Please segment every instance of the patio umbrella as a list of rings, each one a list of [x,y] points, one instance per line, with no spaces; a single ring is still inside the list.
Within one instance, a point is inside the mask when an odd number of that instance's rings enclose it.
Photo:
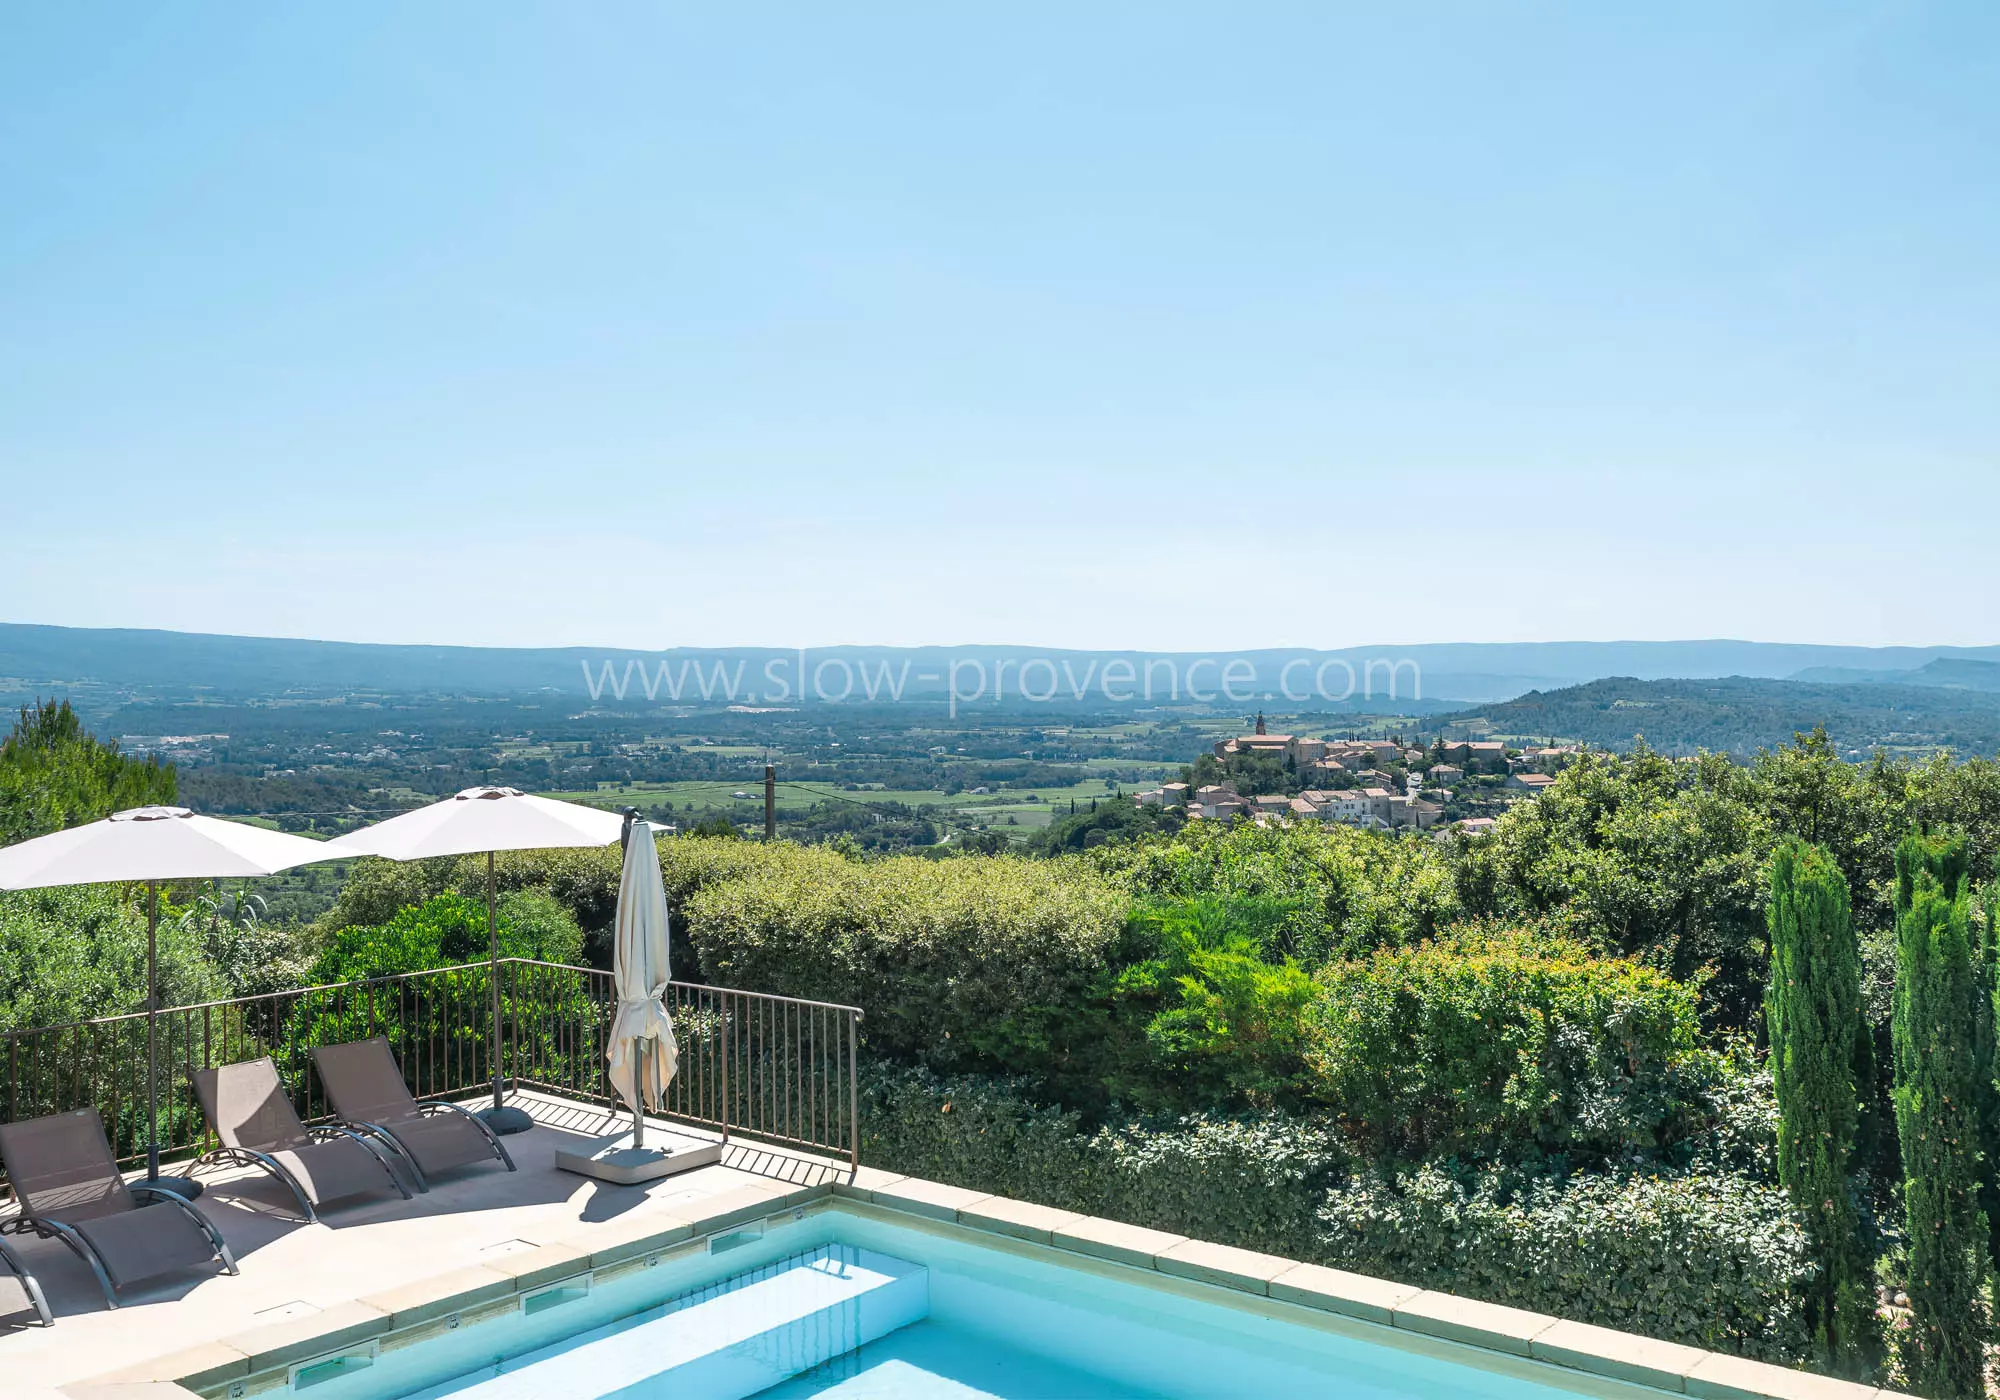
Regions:
[[[348,852],[375,855],[398,861],[484,853],[487,857],[487,904],[489,928],[489,978],[492,996],[491,1050],[493,1105],[481,1114],[497,1133],[525,1132],[533,1124],[524,1111],[504,1106],[500,1051],[500,1007],[494,855],[499,851],[608,846],[620,838],[624,818],[601,809],[530,795],[510,787],[484,786],[467,789],[433,804],[370,826],[340,839]]]
[[[157,1130],[156,1022],[158,1006],[157,951],[158,885],[165,881],[261,876],[350,854],[343,846],[197,815],[181,807],[155,806],[120,811],[105,819],[0,848],[0,889],[13,890],[92,884],[145,882],[148,887],[147,1037],[148,1045],[148,1180],[160,1181]],[[187,1178],[173,1178],[174,1187],[198,1195],[200,1188]]]
[[[657,1109],[677,1069],[678,1051],[672,1023],[662,1002],[669,985],[668,913],[658,854],[652,838],[657,829],[629,808],[626,814],[625,849],[615,927],[614,982],[617,1001],[607,1054],[612,1085],[633,1111],[632,1129],[555,1149],[556,1167],[619,1185],[633,1185],[721,1161],[724,1142],[668,1132],[661,1143],[647,1144],[644,1114],[648,1106]]]
[[[644,1110],[658,1107],[677,1067],[678,1050],[670,1018],[662,1002],[670,979],[669,918],[661,868],[650,825],[629,812],[626,819],[624,860],[616,914],[613,972],[617,1003],[607,1055],[612,1086],[634,1110],[633,1147],[644,1146]]]

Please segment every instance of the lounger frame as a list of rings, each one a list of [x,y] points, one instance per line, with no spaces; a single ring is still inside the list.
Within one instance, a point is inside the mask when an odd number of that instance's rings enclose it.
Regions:
[[[459,1114],[472,1123],[484,1137],[494,1156],[511,1172],[519,1170],[511,1156],[488,1124],[475,1113],[456,1103],[440,1099],[416,1100],[420,1116],[429,1117],[450,1113]],[[365,1138],[374,1136],[392,1147],[410,1171],[419,1191],[428,1193],[429,1184],[414,1154],[396,1135],[392,1127],[377,1123],[343,1118],[338,1122],[341,1127]]]
[[[53,1319],[43,1291],[38,1281],[13,1248],[0,1237],[0,1263],[15,1275],[22,1285],[30,1303],[38,1315],[41,1326],[48,1327],[53,1325]]]
[[[0,1223],[0,1234],[32,1234],[38,1237],[59,1239],[90,1267],[105,1296],[109,1309],[119,1308],[117,1290],[102,1260],[86,1239],[74,1226],[52,1218],[27,1214],[23,1214]],[[228,1275],[238,1275],[239,1269],[228,1246],[214,1226],[181,1196],[167,1189],[140,1182],[126,1184],[126,1189],[136,1199],[170,1204],[184,1214],[208,1239]],[[40,1290],[37,1284],[30,1294],[40,1302]],[[42,1310],[46,1318],[46,1303],[41,1303]]]
[[[212,1149],[195,1160],[192,1170],[220,1165],[258,1168],[285,1186],[296,1198],[304,1223],[318,1223],[318,1211],[309,1194],[293,1172],[273,1156],[252,1148],[225,1145]],[[307,1131],[312,1142],[321,1142],[345,1137],[360,1144],[381,1166],[390,1183],[404,1200],[410,1199],[412,1194],[381,1147],[369,1136],[342,1126],[322,1124],[309,1127]],[[415,1173],[415,1165],[398,1150],[394,1155]]]

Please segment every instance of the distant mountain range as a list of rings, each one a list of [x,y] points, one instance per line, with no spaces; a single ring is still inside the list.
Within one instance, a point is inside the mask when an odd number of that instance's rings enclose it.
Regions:
[[[1878,747],[1899,750],[1950,749],[1960,757],[2000,753],[2000,685],[1977,686],[1942,683],[1928,665],[1932,679],[1920,684],[1879,681],[1832,683],[1742,677],[1652,680],[1609,678],[1547,692],[1533,691],[1505,702],[1480,706],[1435,721],[1438,732],[1481,732],[1510,737],[1578,740],[1623,751],[1641,735],[1655,749],[1680,754],[1704,750],[1746,757],[1822,725],[1849,758],[1864,757]]]
[[[1912,670],[1876,670],[1818,665],[1801,671],[1791,678],[1801,682],[1842,684],[1890,684],[2000,692],[2000,663],[1955,655],[1940,657]]]
[[[1845,685],[2000,691],[2000,646],[1867,648],[1714,640],[1652,642],[1460,643],[1198,652],[1082,651],[1027,646],[762,648],[636,650],[616,648],[494,648],[365,644],[124,629],[78,629],[28,624],[0,624],[0,699],[12,704],[39,695],[158,698],[324,696],[348,693],[499,695],[557,691],[586,704],[670,700],[756,704],[797,703],[800,692],[860,699],[871,681],[878,697],[896,686],[905,698],[944,698],[955,679],[961,689],[1023,686],[1087,704],[1113,675],[1121,692],[1142,685],[1150,665],[1157,690],[1218,694],[1229,666],[1241,702],[1301,709],[1284,695],[1319,695],[1303,707],[1421,714],[1506,700],[1616,676],[1642,680],[1730,677]]]

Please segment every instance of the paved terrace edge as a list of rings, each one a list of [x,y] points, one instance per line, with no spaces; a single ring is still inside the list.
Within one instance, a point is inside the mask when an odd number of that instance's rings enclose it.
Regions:
[[[1539,1362],[1607,1380],[1714,1400],[1906,1400],[1901,1393],[1269,1255],[864,1167],[852,1179],[799,1187],[775,1180],[732,1189],[676,1212],[585,1226],[536,1251],[445,1273],[304,1318],[259,1327],[24,1400],[189,1400],[229,1394],[239,1381],[253,1398],[291,1367],[396,1333],[405,1345],[443,1331],[454,1316],[467,1320],[513,1311],[517,1295],[590,1273],[603,1282],[704,1249],[712,1236],[832,1200],[864,1202],[882,1211],[1075,1254],[1176,1280],[1227,1289],[1513,1359]]]

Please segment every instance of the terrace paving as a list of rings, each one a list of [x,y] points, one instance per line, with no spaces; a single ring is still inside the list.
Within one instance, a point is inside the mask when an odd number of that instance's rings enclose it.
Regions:
[[[504,1140],[520,1170],[482,1164],[451,1173],[414,1198],[368,1197],[323,1213],[319,1224],[302,1223],[289,1193],[259,1172],[228,1168],[199,1174],[207,1189],[196,1205],[218,1227],[239,1261],[240,1276],[193,1271],[124,1293],[118,1310],[109,1310],[86,1267],[58,1241],[12,1237],[49,1297],[56,1325],[40,1328],[12,1276],[0,1275],[0,1367],[5,1395],[130,1400],[187,1392],[143,1384],[205,1374],[218,1384],[250,1366],[257,1369],[328,1350],[330,1330],[359,1338],[426,1317],[448,1298],[460,1309],[468,1297],[496,1298],[691,1235],[693,1224],[716,1216],[754,1218],[825,1193],[847,1166],[779,1149],[733,1141],[721,1163],[635,1187],[615,1186],[555,1170],[556,1147],[617,1130],[621,1123],[600,1107],[524,1091],[509,1100],[528,1110],[537,1127]],[[700,1131],[659,1122],[657,1131],[702,1138]]]
[[[54,1328],[36,1328],[17,1284],[1,1276],[0,1393],[10,1400],[180,1400],[242,1380],[251,1392],[284,1380],[283,1367],[378,1337],[388,1346],[515,1309],[518,1293],[592,1270],[600,1282],[704,1246],[701,1238],[835,1195],[844,1207],[934,1232],[971,1232],[992,1248],[1060,1258],[1173,1290],[1196,1289],[1236,1306],[1547,1382],[1589,1396],[1683,1393],[1723,1400],[1887,1400],[1893,1393],[1354,1274],[863,1167],[851,1180],[845,1163],[754,1144],[732,1142],[721,1163],[641,1186],[617,1187],[555,1170],[556,1148],[621,1125],[600,1107],[525,1091],[514,1096],[537,1126],[506,1141],[521,1170],[510,1175],[494,1165],[462,1169],[411,1200],[372,1198],[306,1225],[297,1220],[288,1194],[260,1174],[233,1170],[202,1175],[210,1188],[196,1205],[219,1227],[237,1255],[243,1274],[190,1273],[108,1311],[85,1267],[55,1241],[20,1241],[57,1314]],[[660,1122],[652,1130],[699,1138],[699,1131]]]

